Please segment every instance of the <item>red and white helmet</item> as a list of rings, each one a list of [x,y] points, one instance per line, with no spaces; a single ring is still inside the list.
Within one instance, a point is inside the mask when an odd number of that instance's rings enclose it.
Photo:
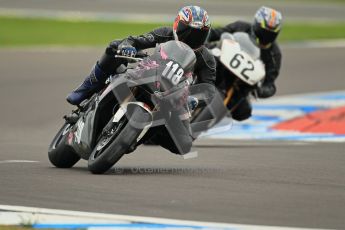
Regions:
[[[196,6],[185,6],[179,11],[177,16],[173,25],[173,31],[175,39],[183,42],[190,46],[193,49],[197,49],[201,47],[206,41],[210,31],[211,26],[209,18],[207,12],[203,8]]]

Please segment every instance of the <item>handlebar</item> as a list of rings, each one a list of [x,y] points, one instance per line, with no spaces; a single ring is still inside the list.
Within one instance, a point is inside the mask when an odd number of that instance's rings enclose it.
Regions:
[[[133,61],[141,61],[144,59],[142,58],[136,57],[132,57],[120,55],[115,55],[115,58],[119,58],[128,60]]]
[[[115,55],[115,58],[119,58],[128,60],[129,61],[134,61],[136,62],[144,60],[142,59],[148,56],[149,55],[143,52],[139,52],[134,56],[136,57],[131,57],[118,54]]]

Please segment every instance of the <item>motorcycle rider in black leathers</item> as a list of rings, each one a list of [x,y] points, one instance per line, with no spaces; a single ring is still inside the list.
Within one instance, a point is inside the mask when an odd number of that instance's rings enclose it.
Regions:
[[[73,105],[79,105],[83,100],[87,99],[96,92],[100,91],[104,87],[106,79],[111,75],[115,74],[117,69],[121,64],[125,64],[123,60],[120,60],[114,57],[119,51],[121,55],[130,56],[135,56],[138,51],[149,48],[155,47],[157,43],[163,43],[174,39],[184,42],[194,50],[197,59],[194,72],[197,77],[197,83],[206,83],[214,85],[216,78],[216,63],[214,58],[204,44],[207,39],[211,27],[207,12],[203,9],[197,6],[186,6],[179,11],[174,23],[173,28],[163,27],[156,29],[146,34],[138,36],[130,36],[122,40],[116,40],[110,43],[101,59],[96,63],[89,76],[88,75],[82,84],[67,96],[67,101]],[[166,132],[157,132],[157,135],[153,136],[153,141],[157,140],[162,147],[166,148],[172,152],[181,154],[189,152],[193,139],[190,132],[189,120],[182,121],[185,127],[179,127],[177,130],[180,141],[184,142],[178,146],[173,141],[170,136],[166,136]],[[173,116],[172,120],[179,119]],[[180,124],[182,122],[175,122]]]
[[[281,59],[282,57],[280,49],[276,41],[276,39],[281,29],[282,16],[281,13],[273,9],[266,7],[261,7],[255,14],[254,22],[250,23],[242,21],[237,21],[221,28],[211,29],[209,38],[209,42],[212,42],[220,40],[221,34],[225,32],[231,33],[240,32],[248,33],[255,44],[260,48],[261,58],[265,66],[266,76],[261,86],[256,89],[257,96],[260,98],[267,98],[273,96],[276,92],[275,80],[278,77],[281,65]],[[227,106],[231,111],[232,118],[238,121],[242,121],[247,119],[251,116],[252,108],[248,95],[252,89],[243,87],[245,88],[235,92],[230,102]],[[225,95],[228,89],[227,88],[231,83],[227,82],[232,78],[229,78],[229,72],[221,63],[217,61],[217,76],[216,85],[223,93]]]

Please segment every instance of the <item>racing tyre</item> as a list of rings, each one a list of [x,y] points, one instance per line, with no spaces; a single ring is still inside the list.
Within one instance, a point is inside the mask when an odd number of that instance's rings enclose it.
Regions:
[[[133,150],[136,146],[136,141],[138,137],[142,131],[145,125],[152,119],[150,114],[139,106],[129,106],[127,109],[127,113],[117,122],[112,124],[112,127],[104,134],[100,138],[97,144],[91,154],[88,161],[88,169],[94,174],[102,174],[109,170],[114,164],[120,160],[123,155]]]

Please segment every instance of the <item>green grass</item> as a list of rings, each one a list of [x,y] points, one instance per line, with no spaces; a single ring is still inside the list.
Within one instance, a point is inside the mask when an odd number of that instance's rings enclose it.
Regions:
[[[112,22],[102,22],[68,21],[44,19],[28,19],[20,18],[0,17],[0,46],[10,46],[45,45],[104,45],[117,38],[122,38],[132,34],[141,34],[149,31],[157,27],[161,26],[161,24],[132,23]]]
[[[0,226],[0,230],[29,230],[33,228],[27,227],[13,226]]]
[[[109,22],[101,22],[69,21],[45,19],[34,19],[20,18],[0,17],[0,46],[4,47],[9,46],[62,45],[73,46],[96,45],[104,46],[114,39],[123,38],[130,35],[142,34],[165,24],[139,23]],[[294,41],[324,39],[334,39],[345,38],[345,23],[320,24],[312,23],[308,24],[304,23],[286,23],[279,38],[280,41]]]
[[[297,41],[312,40],[335,39],[345,39],[345,23],[308,23],[310,24],[304,23],[297,23],[291,24],[285,24],[279,36],[279,41]]]
[[[23,229],[27,230],[28,228],[17,227],[7,226],[0,226],[0,230],[25,230]]]
[[[0,230],[33,230],[33,228],[24,226],[14,226],[4,225],[0,225]],[[54,230],[52,229],[40,229],[43,230]],[[86,230],[84,229],[75,229],[78,230]],[[55,230],[57,230],[56,228]]]

